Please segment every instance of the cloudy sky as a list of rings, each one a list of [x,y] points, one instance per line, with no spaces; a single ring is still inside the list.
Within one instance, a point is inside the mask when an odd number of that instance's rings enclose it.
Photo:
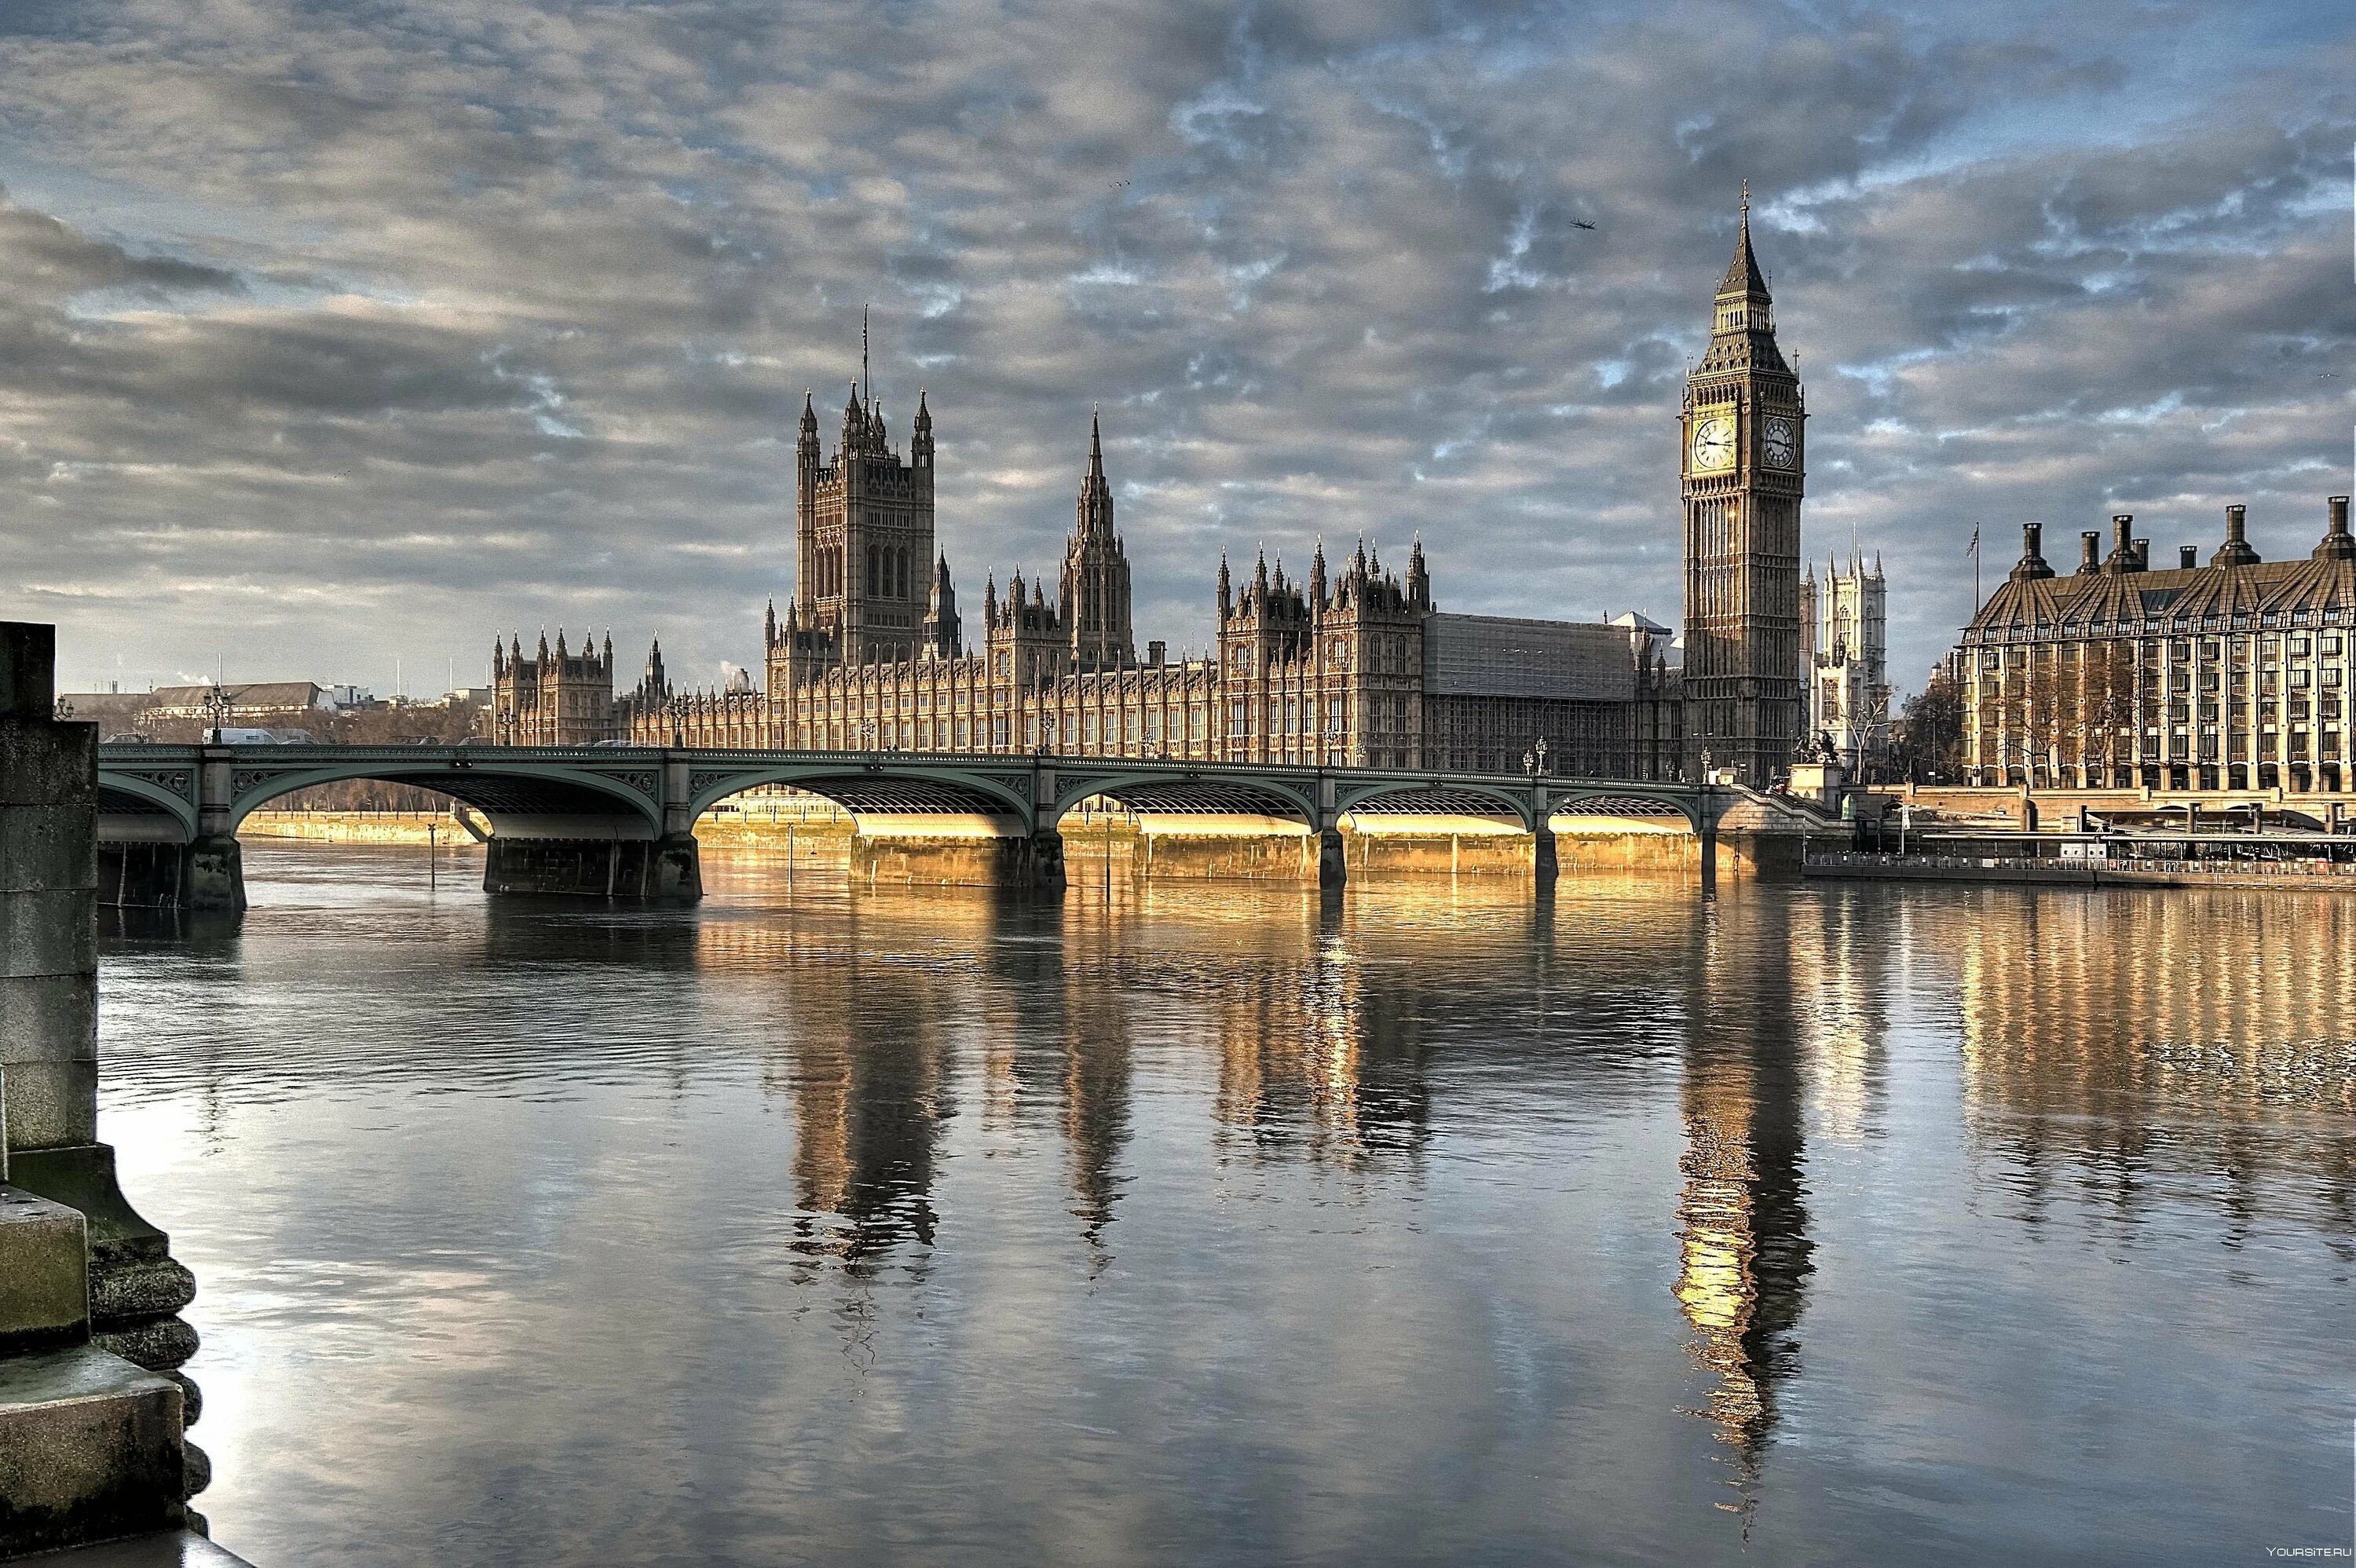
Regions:
[[[659,630],[675,671],[701,683],[756,656],[762,600],[789,592],[792,426],[805,386],[839,410],[873,302],[876,384],[897,439],[924,386],[941,435],[941,539],[970,601],[988,570],[1051,568],[1069,523],[1091,401],[1101,403],[1143,636],[1201,645],[1218,549],[1304,564],[1314,539],[1426,540],[1443,608],[1543,615],[1678,614],[1676,405],[1750,178],[1759,245],[1811,399],[1809,550],[1880,549],[1890,572],[1894,675],[1912,687],[1971,609],[1967,538],[1984,525],[2001,571],[2029,518],[2062,537],[2135,510],[2160,552],[2218,534],[2223,504],[2246,500],[2263,553],[2305,552],[2350,476],[2356,367],[2350,204],[2356,123],[2356,12],[2340,3],[1472,5],[690,1],[674,5],[461,0],[11,0],[0,31],[0,614],[59,622],[66,684],[311,677],[427,691],[479,678],[493,631],[606,627],[631,663]]]

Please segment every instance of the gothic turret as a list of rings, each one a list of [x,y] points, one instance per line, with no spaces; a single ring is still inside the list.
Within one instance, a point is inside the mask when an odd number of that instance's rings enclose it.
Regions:
[[[920,653],[923,656],[946,659],[958,657],[961,651],[960,628],[949,569],[945,555],[937,560],[926,612],[921,626]],[[986,614],[990,607],[986,599]]]
[[[1135,663],[1131,630],[1131,571],[1114,526],[1113,502],[1104,468],[1099,421],[1092,411],[1089,453],[1076,502],[1076,521],[1061,578],[1059,605],[1068,631],[1073,665],[1082,670],[1125,667]]]
[[[919,401],[913,421],[910,446],[911,467],[929,469],[934,467],[935,443],[932,422],[924,389],[920,388]]]

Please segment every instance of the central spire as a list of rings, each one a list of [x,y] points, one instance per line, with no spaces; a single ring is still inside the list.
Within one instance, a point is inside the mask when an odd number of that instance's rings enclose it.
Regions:
[[[1718,295],[1721,300],[1736,297],[1763,301],[1770,299],[1769,291],[1752,249],[1749,225],[1749,205],[1747,179],[1743,182],[1738,241],[1735,253],[1719,287]]]

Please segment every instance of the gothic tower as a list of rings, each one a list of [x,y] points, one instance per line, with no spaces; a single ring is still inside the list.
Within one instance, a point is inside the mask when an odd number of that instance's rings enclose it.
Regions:
[[[1130,568],[1114,528],[1113,505],[1103,464],[1099,425],[1092,412],[1090,453],[1077,498],[1076,523],[1060,582],[1060,607],[1068,624],[1074,665],[1082,670],[1130,667],[1135,663],[1131,622]]]
[[[1718,290],[1710,347],[1689,376],[1682,417],[1685,589],[1684,693],[1687,706],[1688,767],[1707,751],[1714,767],[1732,767],[1742,783],[1763,788],[1788,765],[1803,720],[1799,538],[1804,482],[1803,389],[1774,339],[1772,299],[1750,243],[1746,187],[1736,253]]]
[[[934,443],[929,411],[920,393],[907,463],[890,448],[882,405],[871,399],[872,388],[854,383],[842,414],[841,433],[831,464],[823,463],[814,404],[807,393],[797,447],[797,582],[787,622],[831,646],[834,657],[846,664],[914,658],[919,649],[934,575],[928,563],[936,560],[934,510]]]

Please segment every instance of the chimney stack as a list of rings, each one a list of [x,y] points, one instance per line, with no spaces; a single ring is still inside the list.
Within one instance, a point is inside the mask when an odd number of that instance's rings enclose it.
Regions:
[[[2115,514],[2112,517],[2114,535],[2113,549],[2105,563],[2105,570],[2113,575],[2133,571],[2134,543],[2131,534],[2133,514]]]
[[[2351,536],[2350,527],[2350,498],[2347,495],[2329,497],[2329,528],[2326,535],[2312,554],[2315,560],[2356,560],[2356,536]]]
[[[2211,558],[2211,566],[2237,567],[2259,563],[2260,558],[2245,540],[2246,507],[2239,504],[2226,507],[2227,530],[2225,542]]]
[[[2031,522],[2023,524],[2024,547],[2021,560],[2009,575],[2009,581],[2019,581],[2051,578],[2055,574],[2041,555],[2041,524]]]
[[[2198,564],[2198,549],[2195,545],[2179,546],[2179,565],[2181,570],[2190,571],[2196,569]]]
[[[2101,536],[2099,530],[2083,530],[2082,534],[2082,557],[2078,571],[2079,574],[2094,574],[2100,571],[2100,545]]]

